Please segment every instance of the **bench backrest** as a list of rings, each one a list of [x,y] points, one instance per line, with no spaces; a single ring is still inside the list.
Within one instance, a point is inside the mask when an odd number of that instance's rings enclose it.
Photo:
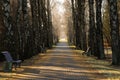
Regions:
[[[90,49],[90,47],[88,47],[86,51],[86,53],[88,53]]]
[[[4,51],[2,52],[5,57],[7,62],[9,62],[13,61],[13,60],[9,52],[8,51]]]

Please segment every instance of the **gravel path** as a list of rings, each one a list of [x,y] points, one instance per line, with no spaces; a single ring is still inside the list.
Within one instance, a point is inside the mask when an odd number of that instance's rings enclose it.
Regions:
[[[6,73],[0,72],[0,80],[120,80],[120,74],[119,70],[117,70],[113,68],[108,65],[109,63],[101,61],[96,61],[95,59],[81,55],[81,51],[78,51],[73,48],[75,47],[70,46],[69,47],[67,43],[61,42],[63,43],[58,43],[53,49],[46,51],[48,52],[44,54],[40,54],[31,58],[31,59],[26,60],[22,65],[23,66],[16,71],[14,69],[12,73]],[[115,76],[110,78],[111,75],[113,75]]]

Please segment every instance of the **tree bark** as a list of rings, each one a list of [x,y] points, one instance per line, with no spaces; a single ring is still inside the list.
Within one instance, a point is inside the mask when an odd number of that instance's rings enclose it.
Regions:
[[[96,0],[96,27],[97,29],[96,30],[97,34],[96,32],[97,42],[97,49],[98,47],[97,51],[97,55],[95,55],[99,58],[97,59],[105,59],[104,49],[103,40],[103,30],[102,32],[103,28],[102,17],[101,13],[102,1],[103,0]]]
[[[112,48],[112,64],[115,65],[120,65],[120,47],[119,42],[120,44],[119,33],[119,23],[118,18],[117,5],[117,0],[107,0],[109,1],[110,9],[109,7],[110,11],[110,24],[111,30],[111,34],[112,44],[111,42]]]
[[[89,30],[88,41],[88,45],[90,48],[90,54],[95,55],[96,51],[95,47],[96,43],[96,34],[95,29],[96,31],[95,26],[95,20],[94,7],[94,0],[89,0]]]

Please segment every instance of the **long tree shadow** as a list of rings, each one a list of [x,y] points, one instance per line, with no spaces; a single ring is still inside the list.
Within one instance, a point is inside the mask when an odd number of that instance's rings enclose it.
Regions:
[[[115,77],[119,77],[120,75],[119,71],[114,69],[115,68],[110,68],[110,66],[106,65],[103,64],[105,63],[98,62],[93,59],[80,55],[77,55],[75,49],[74,51],[70,48],[68,47],[66,43],[62,43],[58,45],[60,46],[53,48],[55,49],[49,50],[47,51],[46,55],[42,56],[42,59],[40,55],[35,56],[35,57],[28,60],[27,60],[26,64],[24,61],[22,68],[12,73],[12,78],[10,79],[15,80],[27,79],[30,80],[102,80],[110,78],[110,75],[114,75]],[[10,78],[9,76],[2,75],[2,77],[5,77]],[[64,45],[63,47],[61,46]]]

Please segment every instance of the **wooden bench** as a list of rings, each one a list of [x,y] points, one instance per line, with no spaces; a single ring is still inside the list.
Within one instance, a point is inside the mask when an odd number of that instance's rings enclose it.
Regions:
[[[22,66],[21,65],[22,60],[13,60],[13,59],[9,52],[7,51],[2,51],[4,52],[0,52],[5,56],[6,62],[6,64],[11,63],[12,64],[11,68],[13,68],[14,65],[15,69],[18,67]]]
[[[88,47],[86,51],[81,54],[83,55],[87,55],[89,53],[90,49],[90,47]]]

